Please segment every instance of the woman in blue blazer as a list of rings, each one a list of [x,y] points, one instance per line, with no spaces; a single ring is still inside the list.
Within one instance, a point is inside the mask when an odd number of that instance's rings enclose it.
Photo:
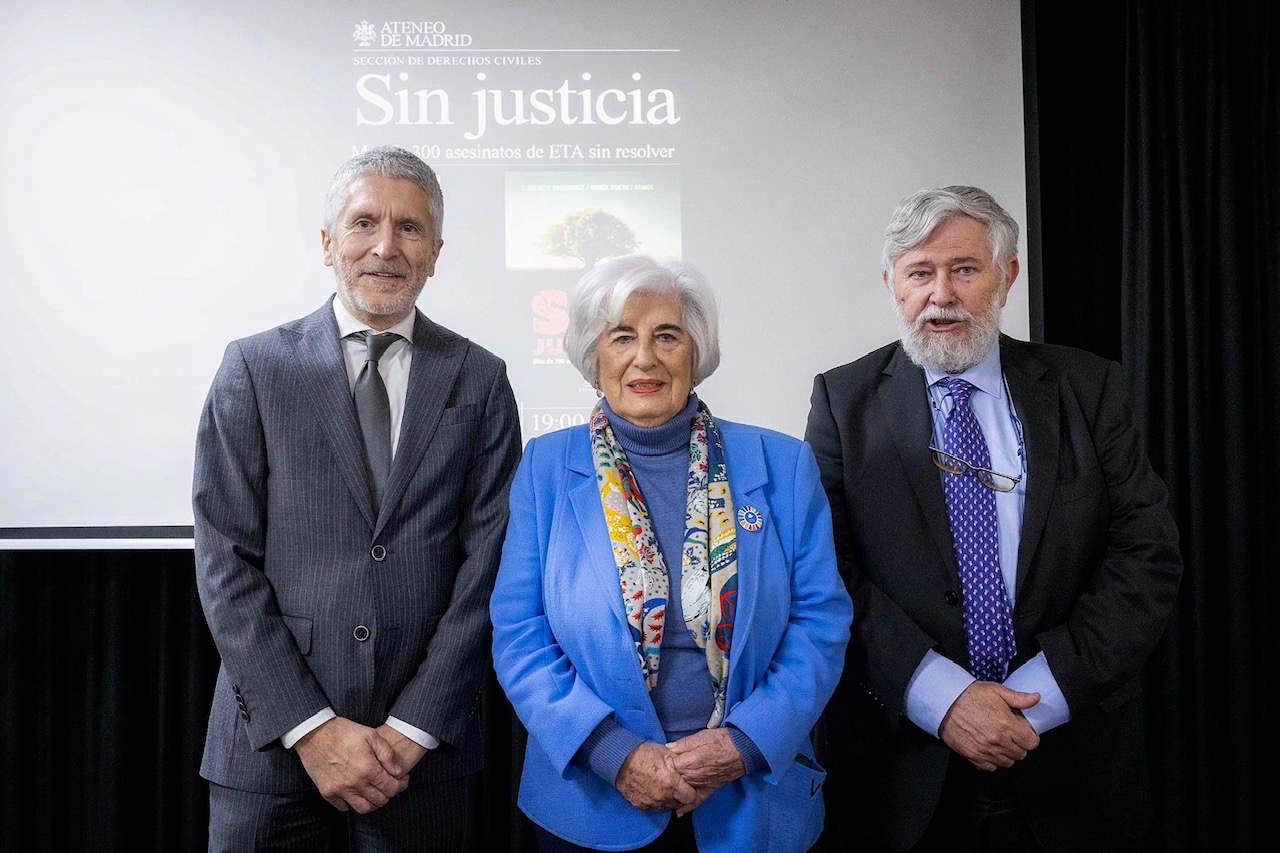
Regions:
[[[718,316],[714,295],[693,269],[633,256],[600,264],[583,277],[573,297],[565,349],[602,396],[588,423],[531,440],[512,485],[510,521],[492,607],[496,674],[530,735],[519,795],[520,808],[534,821],[542,851],[604,850],[799,851],[812,846],[822,828],[824,771],[814,762],[809,732],[839,679],[852,616],[852,605],[837,574],[828,507],[809,446],[773,431],[716,420],[692,389],[719,365]]]

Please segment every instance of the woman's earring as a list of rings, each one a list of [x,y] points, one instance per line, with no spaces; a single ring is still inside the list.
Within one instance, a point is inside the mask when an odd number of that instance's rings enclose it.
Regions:
[[[603,395],[601,387],[597,384],[594,387],[597,398],[598,399],[602,398]]]

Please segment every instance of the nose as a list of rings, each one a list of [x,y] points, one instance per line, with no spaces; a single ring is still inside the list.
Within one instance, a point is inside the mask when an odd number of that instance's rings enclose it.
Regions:
[[[396,229],[394,223],[383,223],[379,229],[373,251],[376,256],[383,259],[394,258],[400,254],[399,241],[399,233]]]
[[[651,337],[641,335],[639,339],[634,362],[635,367],[641,370],[648,370],[656,365],[656,350],[655,345]]]
[[[930,297],[930,303],[944,307],[952,305],[956,302],[956,290],[949,270],[943,269],[938,272],[934,279],[933,287]]]

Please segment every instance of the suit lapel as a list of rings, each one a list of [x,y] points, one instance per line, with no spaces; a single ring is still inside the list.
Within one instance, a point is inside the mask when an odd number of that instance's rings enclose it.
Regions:
[[[735,513],[746,505],[755,508],[762,516],[763,525],[758,531],[748,531],[738,526],[735,532],[738,588],[736,607],[733,619],[733,647],[744,649],[752,626],[758,597],[759,585],[751,580],[764,577],[762,565],[764,547],[768,537],[778,538],[775,520],[770,518],[764,488],[768,482],[764,448],[759,434],[752,434],[740,447],[725,440],[726,464]]]
[[[398,444],[387,487],[374,532],[376,537],[400,501],[436,430],[461,368],[463,360],[460,356],[466,340],[444,334],[442,329],[416,310],[409,379]]]
[[[928,448],[932,440],[933,428],[923,370],[911,363],[900,344],[884,371],[877,397],[882,407],[885,429],[892,435],[905,476],[920,507],[931,536],[954,582],[959,583],[959,572],[954,553],[954,545],[939,471],[931,461]]]
[[[629,634],[630,628],[623,605],[619,575],[604,517],[590,446],[588,429],[575,427],[566,450],[566,465],[576,477],[569,487],[569,495],[589,566],[589,573],[619,624]]]
[[[1059,402],[1055,383],[1045,379],[1047,368],[1025,349],[1021,342],[1001,336],[1001,362],[1017,414],[1023,426],[1023,439],[1027,456],[1027,486],[1018,556],[1015,600],[1020,603],[1023,599],[1021,592],[1032,569],[1032,559],[1042,538],[1056,480],[1059,452]]]
[[[283,338],[293,351],[295,362],[309,401],[316,411],[318,421],[330,445],[339,470],[368,524],[373,527],[377,516],[367,476],[363,439],[359,427],[331,302],[326,302],[325,306],[284,331]]]

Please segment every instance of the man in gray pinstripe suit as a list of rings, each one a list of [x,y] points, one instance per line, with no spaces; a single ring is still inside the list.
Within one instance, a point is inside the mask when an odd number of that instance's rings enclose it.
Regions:
[[[199,427],[193,494],[198,589],[221,659],[201,771],[210,782],[210,850],[324,850],[331,832],[345,833],[353,850],[467,849],[482,749],[478,697],[489,660],[489,602],[506,522],[508,484],[521,450],[515,402],[500,359],[429,320],[414,307],[442,247],[442,194],[431,167],[403,149],[377,148],[358,156],[340,168],[329,190],[322,239],[325,263],[335,268],[338,296],[305,318],[230,344],[210,391]],[[385,388],[376,428],[390,433],[390,458],[380,469],[362,393],[370,380]],[[365,336],[384,331],[400,336],[379,355]]]

